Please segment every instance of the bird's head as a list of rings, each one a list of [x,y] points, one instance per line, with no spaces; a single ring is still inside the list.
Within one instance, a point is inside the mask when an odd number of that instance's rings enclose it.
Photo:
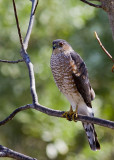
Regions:
[[[56,54],[63,53],[64,52],[66,54],[71,51],[73,50],[69,43],[66,41],[61,39],[57,39],[53,41],[53,53]]]

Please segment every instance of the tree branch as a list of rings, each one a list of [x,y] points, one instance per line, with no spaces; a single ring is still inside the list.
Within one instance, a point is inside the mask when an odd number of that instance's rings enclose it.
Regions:
[[[4,60],[0,60],[0,62],[9,63],[16,64],[14,63],[24,62],[24,60],[22,59],[18,59],[20,60],[14,61]]]
[[[38,1],[36,0],[31,0],[32,2],[32,7],[31,11],[30,20],[26,36],[24,41],[24,45],[23,42],[23,41],[20,28],[18,18],[16,9],[15,0],[12,0],[13,4],[14,12],[17,26],[19,38],[20,39],[21,49],[22,47],[20,54],[21,52],[21,55],[27,66],[29,71],[30,83],[31,94],[33,99],[33,104],[38,103],[38,99],[35,86],[35,80],[33,66],[27,53],[26,50],[28,46],[29,38],[30,40],[30,35],[32,30],[34,18],[34,14],[36,10],[37,4],[38,6]],[[21,160],[21,159],[26,160],[36,160],[33,158],[29,157],[17,152],[11,150],[2,146],[0,154],[1,157],[9,157]],[[27,106],[20,107],[15,110],[11,115],[4,120],[0,122],[0,125],[2,125],[6,123],[12,119],[13,119],[14,116],[19,112],[23,110],[25,110],[33,107],[31,106],[33,105],[25,105]]]
[[[95,33],[95,36],[98,42],[102,49],[106,54],[112,61],[114,64],[114,59],[113,58],[110,54],[105,48],[102,44],[99,37],[98,36],[97,32],[93,32]],[[112,71],[113,73],[114,71],[114,66],[113,64]]]
[[[14,11],[16,20],[17,27],[20,41],[22,49],[21,50],[21,55],[25,62],[28,68],[29,72],[30,84],[30,88],[33,101],[34,105],[36,103],[38,103],[38,97],[36,91],[35,83],[35,79],[33,65],[31,62],[27,52],[26,51],[26,50],[28,46],[28,44],[32,30],[34,19],[34,15],[33,13],[35,12],[37,4],[38,4],[38,1],[36,0],[32,0],[32,7],[30,16],[29,25],[27,31],[26,38],[25,36],[24,44],[23,44],[21,32],[18,19],[17,14],[16,8],[15,1],[13,0]]]
[[[97,5],[87,1],[88,0],[79,0],[93,7],[100,8],[102,8],[102,5]]]
[[[33,16],[35,14],[39,1],[40,0],[37,0],[35,6],[33,13]],[[33,0],[31,0],[31,1],[32,1]]]
[[[21,34],[19,23],[16,9],[15,0],[12,0],[13,4],[14,11],[16,22],[17,25],[19,38],[22,48],[24,48],[23,45],[23,40]]]
[[[26,36],[24,40],[24,49],[27,50],[28,46],[28,44],[32,30],[33,25],[34,21],[35,12],[38,5],[39,0],[31,0],[32,4],[31,13],[30,17],[29,24],[27,31]]]
[[[32,4],[31,13],[28,27],[26,35],[24,41],[24,47],[26,51],[28,47],[28,44],[32,30],[33,25],[34,21],[35,12],[37,8],[39,0],[31,0]]]
[[[0,121],[0,126],[4,125],[4,124],[13,119],[16,114],[21,111],[26,110],[32,108],[32,105],[30,104],[26,104],[28,105],[22,106],[20,107],[15,110],[6,118],[2,121]]]
[[[15,110],[6,118],[2,121],[0,121],[0,126],[5,124],[14,118],[15,115],[21,111],[26,110],[32,108],[30,109],[34,109],[46,114],[51,116],[65,118],[63,115],[65,112],[66,111],[62,111],[50,109],[46,107],[39,104],[27,104],[27,105],[20,107]],[[102,119],[94,117],[90,117],[82,115],[78,115],[78,117],[75,116],[74,119],[76,121],[80,121],[84,122],[91,123],[102,126],[107,127],[113,129],[114,129],[114,122],[112,121]]]
[[[0,146],[0,157],[8,157],[13,158],[19,160],[38,160],[35,158],[33,158],[20,153],[12,150],[8,148],[1,145]]]

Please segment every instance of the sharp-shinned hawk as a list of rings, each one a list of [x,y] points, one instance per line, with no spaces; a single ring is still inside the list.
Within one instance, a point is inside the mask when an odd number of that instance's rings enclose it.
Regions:
[[[69,102],[70,102],[71,106],[69,113],[73,110],[77,111],[77,114],[80,114],[89,116],[93,117],[94,115],[92,110],[92,106],[91,101],[95,98],[95,94],[94,91],[91,86],[88,78],[88,74],[86,66],[84,62],[78,53],[75,52],[69,44],[69,43],[64,40],[60,39],[58,39],[53,41],[53,52],[51,58],[51,63],[50,61],[52,73],[55,81],[60,91],[65,95]],[[90,123],[82,122],[84,129],[85,129],[88,140],[90,147],[92,150],[96,150],[100,149],[100,145],[97,139],[97,135],[95,131],[94,125]]]

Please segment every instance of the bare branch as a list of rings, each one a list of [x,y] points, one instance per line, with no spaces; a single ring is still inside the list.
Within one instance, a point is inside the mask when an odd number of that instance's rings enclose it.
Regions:
[[[20,41],[22,48],[24,48],[23,43],[22,37],[19,24],[17,13],[16,9],[15,0],[11,0],[13,1],[14,15],[15,13],[16,22],[18,30],[18,33]]]
[[[34,65],[30,62],[28,63],[26,63],[29,71],[30,83],[30,88],[33,101],[33,104],[37,104],[38,102],[38,96],[36,92],[35,79],[34,71],[33,66]]]
[[[9,63],[16,64],[14,63],[24,62],[24,60],[22,59],[18,59],[20,60],[14,61],[4,60],[0,60],[0,62]]]
[[[21,51],[21,55],[23,58],[27,66],[29,71],[30,83],[31,94],[33,99],[33,103],[38,103],[38,97],[36,91],[35,83],[35,79],[33,65],[31,62],[27,52],[26,53],[27,46],[28,48],[28,44],[30,37],[30,36],[32,29],[33,25],[34,17],[33,13],[35,12],[37,4],[37,0],[32,0],[32,6],[30,18],[29,24],[25,40],[24,41],[24,46],[23,44],[21,32],[19,25],[19,24],[16,8],[15,1],[13,0],[14,11],[17,25],[18,32],[20,41],[22,47]]]
[[[16,1],[12,0],[13,4],[14,10],[16,21],[17,26],[18,30],[19,37],[22,48],[23,48],[23,42],[21,34],[18,20],[18,16],[17,15],[15,2]],[[20,59],[16,61],[2,60],[0,60],[0,62],[9,63],[15,64],[16,63],[23,62],[25,60],[22,59]]]
[[[0,157],[8,157],[13,158],[19,160],[38,160],[35,158],[33,158],[20,153],[12,150],[8,148],[1,145],[0,146]]]
[[[0,122],[0,126],[3,125],[13,119],[14,116],[19,112],[23,110],[26,110],[32,108],[30,109],[34,109],[44,113],[51,116],[65,118],[63,115],[65,112],[66,111],[62,111],[50,109],[46,107],[39,104],[29,104],[18,108],[11,113],[7,118]],[[91,123],[95,123],[94,124],[106,127],[113,129],[114,129],[114,122],[107,120],[99,119],[101,118],[90,117],[82,115],[78,115],[78,117],[74,117],[75,122],[76,121],[79,121]]]
[[[0,126],[4,125],[4,124],[13,119],[16,114],[21,111],[26,110],[32,108],[32,105],[30,104],[26,104],[28,105],[22,106],[20,107],[15,110],[6,118],[2,121],[0,121]]]
[[[33,100],[33,104],[37,104],[38,102],[38,96],[36,92],[35,79],[34,71],[33,66],[33,65],[30,60],[30,59],[25,51],[28,47],[28,44],[32,30],[33,27],[34,17],[35,12],[38,5],[39,0],[30,0],[32,1],[32,5],[30,17],[29,23],[25,39],[24,40],[24,51],[23,49],[21,53],[23,58],[24,58],[29,71],[30,82],[30,86],[32,98]]]
[[[24,40],[24,49],[27,50],[28,46],[28,44],[32,30],[34,19],[35,12],[38,5],[39,0],[30,0],[32,1],[32,5],[30,18],[28,27],[25,39]]]
[[[26,37],[24,41],[24,45],[23,42],[21,32],[18,19],[17,13],[16,9],[15,0],[12,0],[13,2],[14,11],[15,15],[16,21],[18,32],[19,37],[21,45],[21,55],[24,61],[25,61],[29,71],[30,83],[31,92],[33,100],[33,104],[38,103],[38,99],[35,86],[35,80],[33,66],[27,53],[26,50],[28,46],[28,42],[30,38],[31,31],[32,31],[34,16],[38,2],[37,0],[32,0],[32,6],[30,20],[27,32]],[[14,151],[5,147],[1,146],[0,147],[0,157],[9,157],[20,160],[37,160],[34,158],[32,158],[22,154]],[[30,104],[25,106],[20,107],[15,110],[6,118],[2,121],[1,120],[0,125],[3,125],[9,121],[12,120],[15,115],[19,112],[23,110],[30,109],[28,108],[33,108],[33,105]],[[1,60],[1,62],[6,62],[5,60]],[[6,61],[10,63],[12,63],[8,61]],[[18,62],[20,61],[19,59]],[[11,61],[13,62],[15,61]]]
[[[99,44],[103,50],[106,54],[112,61],[114,64],[114,59],[113,58],[110,54],[105,48],[101,42],[99,37],[98,36],[97,32],[93,32],[95,33],[95,36]],[[113,73],[114,71],[114,66],[113,64],[112,71]]]
[[[102,44],[99,37],[98,36],[97,32],[95,30],[94,34],[95,32],[95,36],[97,40],[99,43],[99,44],[103,50],[114,63],[114,60],[110,54],[105,48]]]
[[[112,61],[114,62],[114,60],[110,54],[105,48],[101,42],[99,37],[98,36],[97,32],[93,32],[95,33],[95,36],[97,40],[99,43],[99,44],[103,50]]]
[[[40,0],[37,0],[33,13],[33,16],[35,14],[39,1]]]
[[[102,8],[102,5],[97,5],[87,1],[88,0],[79,0],[91,6],[98,8]]]

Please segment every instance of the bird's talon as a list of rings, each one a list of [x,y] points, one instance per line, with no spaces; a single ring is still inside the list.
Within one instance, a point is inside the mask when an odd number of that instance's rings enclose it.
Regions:
[[[69,112],[65,112],[62,116],[66,118],[67,120],[72,121],[72,118],[73,112],[67,111]]]
[[[78,114],[74,112],[74,114],[72,116],[72,120],[75,122],[77,122],[76,118],[77,119],[78,118]]]

